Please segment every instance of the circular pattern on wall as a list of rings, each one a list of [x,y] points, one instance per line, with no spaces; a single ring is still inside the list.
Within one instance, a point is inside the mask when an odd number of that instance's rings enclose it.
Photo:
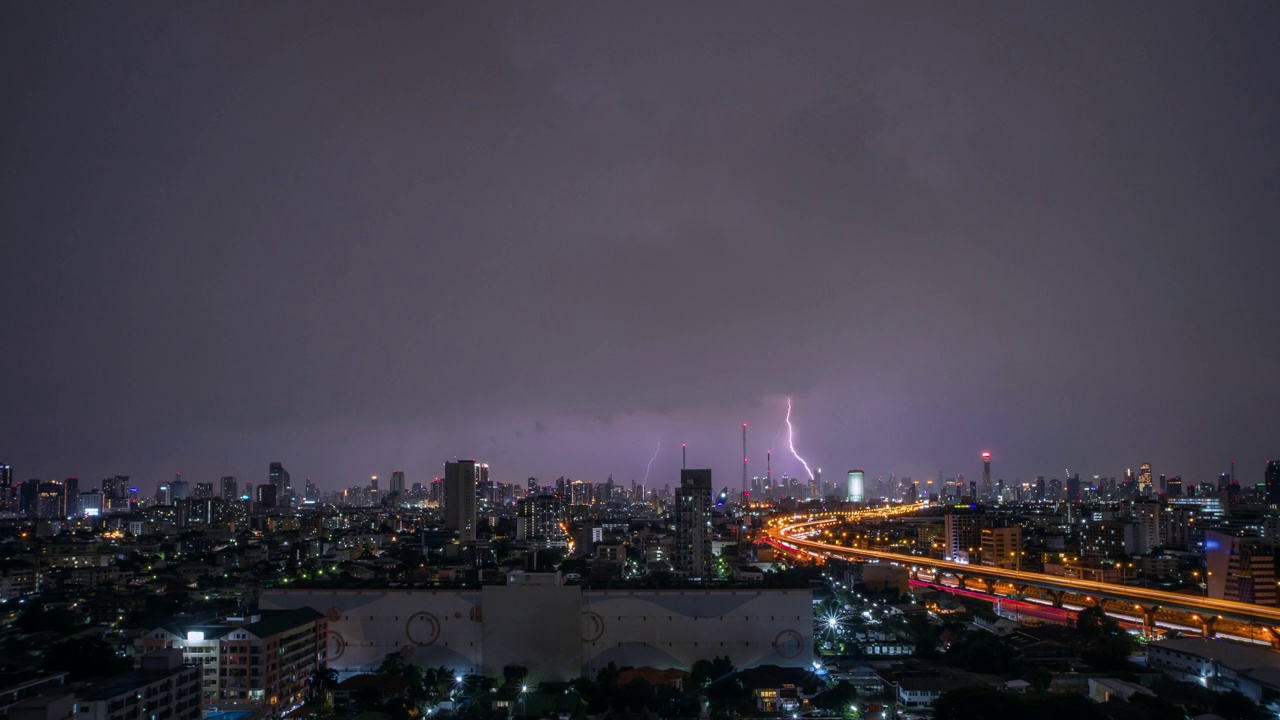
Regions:
[[[604,620],[599,614],[593,611],[584,611],[582,614],[584,620],[583,629],[583,640],[589,642],[595,642],[603,635],[604,629]]]
[[[440,624],[436,616],[428,612],[418,612],[408,618],[405,625],[406,636],[411,643],[418,646],[430,646],[439,638],[440,630]]]
[[[342,619],[342,615],[341,611],[334,607],[331,607],[327,610],[326,615],[327,619],[331,622],[336,622]]]
[[[776,636],[773,644],[778,655],[783,658],[788,659],[794,659],[800,656],[804,649],[804,640],[800,633],[794,630],[784,630]]]
[[[339,633],[332,630],[327,631],[325,639],[327,652],[327,660],[332,661],[341,658],[345,651],[347,644],[344,637]]]

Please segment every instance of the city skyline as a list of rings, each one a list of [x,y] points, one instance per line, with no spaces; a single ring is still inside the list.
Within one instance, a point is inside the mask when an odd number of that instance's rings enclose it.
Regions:
[[[1113,476],[1147,461],[1160,473],[1211,480],[1233,459],[1251,481],[1280,453],[1279,305],[1276,294],[1280,96],[1264,92],[1280,69],[1280,7],[1190,5],[945,9],[830,4],[808,9],[712,2],[691,7],[409,6],[375,12],[318,4],[302,23],[289,7],[205,5],[59,7],[33,2],[0,6],[5,169],[0,191],[0,309],[0,455],[23,479],[127,474],[147,484],[180,470],[194,479],[253,478],[273,459],[328,488],[400,468],[417,477],[454,455],[483,458],[512,475],[641,478],[659,437],[667,438],[652,473],[677,478],[676,444],[688,443],[691,463],[733,478],[741,461],[740,422],[750,423],[749,472],[756,474],[767,449],[790,475],[802,472],[773,438],[787,397],[794,399],[797,449],[827,473],[980,474],[979,451],[994,452],[993,475],[1013,480],[1074,470]]]
[[[1064,482],[1074,475],[1089,483],[1095,478],[1125,480],[1126,471],[1132,471],[1137,478],[1148,461],[1134,462],[1117,469],[1091,469],[1087,466],[1050,468],[1024,475],[1007,474],[1000,471],[1000,455],[987,450],[975,454],[975,462],[971,467],[936,468],[931,472],[888,468],[876,471],[857,468],[858,472],[865,472],[868,482],[880,478],[912,479],[922,486],[935,484],[938,477],[952,479],[961,474],[969,480],[982,483],[984,466],[989,460],[994,466],[991,481],[1033,483],[1039,477],[1060,479]],[[446,479],[445,466],[460,461],[472,460],[488,464],[487,457],[457,455],[422,468],[369,466],[349,478],[300,473],[295,486],[313,482],[324,493],[368,484],[371,478],[399,479],[404,486]],[[607,470],[597,475],[558,471],[554,467],[542,473],[520,472],[518,462],[511,468],[495,467],[494,482],[521,486],[530,478],[536,478],[545,485],[559,478],[604,483],[608,477],[618,484],[642,483],[646,473],[632,474]],[[1263,485],[1268,471],[1276,462],[1269,459],[1252,469],[1228,459],[1220,471],[1203,476],[1191,476],[1164,466],[1158,461],[1153,462],[1151,484],[1158,486],[1165,477],[1178,478],[1184,483],[1217,483],[1222,476],[1234,471],[1236,481],[1244,485]],[[6,460],[4,464],[14,484],[28,479],[59,480],[66,478],[84,478],[87,487],[96,487],[94,477],[126,476],[141,489],[149,488],[151,484],[167,484],[175,474],[186,482],[215,482],[215,479],[178,470],[154,479],[124,471],[100,473],[56,472],[48,476],[23,476],[20,465],[15,473],[14,463]],[[688,442],[677,446],[669,445],[664,453],[662,447],[644,463],[652,487],[677,486],[689,452]],[[762,478],[771,470],[773,478],[792,477],[804,483],[810,480],[803,464],[788,451],[784,442],[782,452],[773,452],[770,460],[748,465],[748,480]],[[229,473],[215,470],[216,481],[237,480],[255,485],[274,484],[272,472],[279,461],[270,461],[258,480],[252,469]],[[811,467],[823,482],[839,484],[846,472],[831,464],[821,464],[815,461]],[[723,462],[708,462],[694,449],[695,462],[688,460],[687,465],[716,469],[722,479],[729,469]],[[740,490],[741,480],[734,476],[717,484],[716,489]]]

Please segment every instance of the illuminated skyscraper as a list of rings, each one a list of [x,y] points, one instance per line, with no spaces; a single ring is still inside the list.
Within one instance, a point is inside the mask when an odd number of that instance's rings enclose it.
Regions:
[[[710,469],[686,469],[681,469],[681,483],[676,493],[674,510],[676,534],[673,553],[674,568],[677,573],[691,579],[711,580],[713,576],[711,550],[711,513],[713,489]]]
[[[446,529],[457,532],[460,540],[465,543],[476,541],[476,495],[478,468],[475,460],[464,460],[456,462],[447,462],[445,466],[443,515]]]
[[[865,474],[863,470],[859,469],[853,469],[848,472],[847,477],[846,500],[850,502],[863,502],[865,497]]]
[[[1153,478],[1152,467],[1150,463],[1143,463],[1140,467],[1137,479],[1138,486],[1137,487],[1138,494],[1142,496],[1150,496],[1153,484]]]
[[[991,479],[991,453],[988,451],[984,451],[981,456],[983,461],[983,471],[981,491],[983,500],[989,499],[993,496],[993,491]]]

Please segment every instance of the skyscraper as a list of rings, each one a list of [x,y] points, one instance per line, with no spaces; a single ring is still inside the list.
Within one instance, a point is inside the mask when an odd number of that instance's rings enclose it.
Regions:
[[[15,492],[12,479],[12,469],[10,465],[5,463],[0,463],[0,511],[13,511],[15,503]]]
[[[68,477],[63,481],[62,496],[61,500],[63,517],[68,517],[76,514],[76,506],[80,492],[79,487],[79,480],[77,476]]]
[[[991,453],[988,451],[984,451],[981,456],[983,461],[983,471],[981,491],[983,500],[992,498],[993,490],[991,480]]]
[[[290,475],[281,462],[273,462],[269,464],[269,484],[276,486],[276,493],[275,498],[277,506],[286,507],[290,506],[291,490]]]
[[[1137,479],[1137,491],[1139,495],[1148,496],[1152,493],[1153,479],[1152,467],[1150,463],[1142,463],[1140,467]]]
[[[865,495],[865,474],[863,470],[859,469],[853,469],[848,472],[847,477],[846,500],[850,502],[863,502]]]
[[[445,463],[444,496],[443,516],[446,530],[458,532],[459,540],[465,543],[476,541],[476,492],[478,469],[477,464],[473,459]]]
[[[711,513],[713,489],[710,469],[686,469],[681,469],[681,482],[675,497],[675,541],[673,554],[674,568],[678,574],[697,580],[709,580],[713,578],[711,550]]]
[[[405,491],[405,475],[404,471],[394,471],[391,475],[389,487],[390,493],[403,496]]]
[[[236,476],[223,476],[220,481],[220,497],[226,501],[239,500],[238,487],[238,482]]]
[[[1269,460],[1267,464],[1264,479],[1265,497],[1267,503],[1280,503],[1280,460]]]
[[[257,494],[256,501],[259,507],[266,509],[274,508],[278,506],[278,501],[277,494],[278,486],[274,484],[269,483],[257,485]]]

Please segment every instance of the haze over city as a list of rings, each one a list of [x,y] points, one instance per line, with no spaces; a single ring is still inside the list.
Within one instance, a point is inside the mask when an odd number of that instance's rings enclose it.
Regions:
[[[1235,459],[1241,483],[1260,483],[1265,461],[1280,454],[1280,303],[1275,301],[1280,150],[1275,5],[1250,5],[1247,15],[1196,3],[978,7],[812,4],[803,13],[772,4],[621,5],[405,5],[374,15],[352,6],[190,5],[143,6],[12,3],[0,8],[0,138],[6,159],[0,171],[0,339],[0,458],[21,478],[130,476],[143,487],[169,477],[258,479],[276,459],[330,491],[399,469],[422,483],[454,456],[485,459],[504,483],[528,477],[639,480],[662,437],[651,477],[674,484],[686,442],[692,466],[714,468],[718,486],[738,484],[743,421],[753,475],[772,449],[775,473],[803,473],[778,434],[791,396],[798,451],[817,468],[927,477],[977,473],[988,449],[998,477],[1119,475],[1143,462],[1191,481],[1213,481]]]

